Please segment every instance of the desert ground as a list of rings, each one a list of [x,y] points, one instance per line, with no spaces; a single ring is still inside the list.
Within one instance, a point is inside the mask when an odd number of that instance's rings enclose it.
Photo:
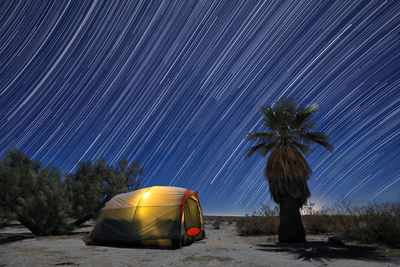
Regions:
[[[337,246],[331,245],[327,242],[328,236],[307,236],[309,243],[286,245],[277,243],[277,236],[254,236],[246,237],[237,235],[235,223],[224,222],[220,225],[220,229],[215,229],[209,216],[205,223],[206,231],[206,239],[196,242],[189,246],[174,250],[164,249],[129,247],[118,247],[86,245],[81,239],[93,228],[93,222],[78,229],[72,235],[43,237],[34,237],[27,229],[20,225],[13,225],[0,230],[0,266],[249,266],[363,266],[400,266],[400,249],[393,249],[382,246],[347,243],[343,246]]]

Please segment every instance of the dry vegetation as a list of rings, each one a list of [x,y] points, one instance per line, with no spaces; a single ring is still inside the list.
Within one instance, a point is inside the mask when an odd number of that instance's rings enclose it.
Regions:
[[[379,243],[395,247],[400,247],[400,203],[386,203],[382,204],[370,204],[359,207],[354,207],[346,205],[332,209],[324,209],[320,211],[313,211],[312,203],[304,209],[306,214],[302,216],[304,226],[308,234],[328,234],[340,237],[348,241],[358,241],[362,243]],[[279,219],[277,207],[273,210],[267,206],[263,206],[260,212],[256,212],[251,215],[237,219],[236,224],[237,230],[240,235],[274,235],[278,233]]]
[[[205,222],[206,238],[183,248],[174,250],[158,248],[138,247],[85,245],[83,239],[94,226],[94,220],[75,229],[73,233],[68,235],[36,237],[20,224],[12,224],[0,231],[0,262],[0,266],[158,266],[289,266],[297,266],[301,267],[316,266],[361,266],[365,267],[384,266],[399,266],[400,261],[400,249],[390,248],[386,246],[357,244],[353,242],[346,242],[345,246],[338,246],[329,242],[326,234],[307,236],[308,242],[300,244],[291,244],[277,243],[276,235],[269,236],[261,235],[242,236],[238,235],[235,223],[244,217],[224,216],[205,216]],[[219,221],[219,229],[215,229],[214,222]]]

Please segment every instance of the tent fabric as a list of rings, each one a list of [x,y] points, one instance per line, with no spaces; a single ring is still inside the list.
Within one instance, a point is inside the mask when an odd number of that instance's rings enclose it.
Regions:
[[[194,241],[204,238],[205,234],[201,207],[198,199],[197,192],[183,188],[162,186],[155,186],[117,195],[110,200],[103,209],[96,222],[96,225],[92,231],[90,237],[93,243],[106,242],[136,244],[155,246],[178,247],[192,243]],[[201,230],[194,236],[189,236],[186,231],[192,228],[197,228]]]

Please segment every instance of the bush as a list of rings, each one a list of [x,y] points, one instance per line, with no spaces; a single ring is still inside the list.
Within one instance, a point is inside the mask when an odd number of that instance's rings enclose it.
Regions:
[[[303,224],[307,234],[313,234],[330,233],[338,231],[341,227],[340,226],[340,220],[336,217],[341,215],[328,215],[333,212],[333,209],[325,208],[325,207],[320,210],[316,210],[314,203],[309,202],[301,209],[301,213],[303,214],[302,218]]]
[[[302,218],[305,229],[308,234],[315,234],[328,233],[340,236],[350,241],[358,241],[364,243],[380,243],[396,247],[400,247],[400,203],[388,203],[378,204],[374,203],[359,207],[352,206],[348,203],[344,203],[343,206],[333,209],[324,209],[316,212],[311,202],[302,210],[303,214]],[[264,205],[258,213],[254,212],[252,216],[246,215],[246,217],[238,220],[236,224],[237,230],[240,235],[264,235],[277,234],[279,222],[277,207],[274,211]]]
[[[332,226],[331,216],[327,215],[303,215],[302,218],[303,224],[307,234],[316,234],[325,233],[329,232]]]
[[[278,207],[275,207],[275,209],[272,209],[268,206],[262,206],[259,212],[254,212],[251,216],[247,215],[243,218],[238,219],[236,222],[236,227],[239,235],[269,235],[278,233],[278,228],[279,222],[278,213],[279,215]]]
[[[5,227],[9,225],[13,220],[16,220],[15,216],[16,215],[11,212],[6,210],[0,205],[0,229]],[[1,173],[0,175],[1,177]]]
[[[2,222],[2,227],[7,223],[8,219],[15,218],[30,230],[34,234],[39,236],[46,235],[55,235],[64,233],[72,228],[66,223],[70,212],[68,200],[64,190],[64,185],[61,179],[61,174],[60,170],[54,167],[50,167],[41,169],[41,164],[37,161],[33,161],[23,153],[15,150],[7,151],[5,156],[0,162],[0,204],[2,216],[5,216]]]
[[[214,229],[220,229],[220,225],[222,221],[222,218],[221,217],[217,217],[213,223],[212,226],[213,224]]]
[[[12,220],[17,220],[30,230],[34,234],[38,236],[64,234],[73,228],[94,217],[114,195],[139,188],[140,182],[140,177],[144,172],[144,168],[137,161],[128,166],[128,160],[122,159],[119,163],[117,168],[113,168],[107,165],[104,159],[100,159],[94,164],[90,161],[79,164],[78,169],[75,174],[68,174],[64,180],[59,169],[53,166],[42,168],[40,161],[33,161],[25,154],[16,150],[9,150],[0,162],[0,227],[4,227]],[[75,220],[71,225],[71,219]]]
[[[73,225],[78,226],[88,220],[96,217],[100,211],[111,198],[117,194],[126,192],[130,190],[135,190],[139,188],[141,180],[141,176],[144,172],[144,167],[140,163],[136,161],[129,166],[127,159],[122,159],[119,163],[117,168],[113,168],[106,164],[105,160],[102,158],[93,163],[92,161],[88,161],[78,164],[77,172],[67,175],[65,181],[73,212],[73,217],[76,219]]]
[[[278,232],[278,218],[272,218],[264,216],[247,216],[244,218],[238,219],[236,223],[237,230],[240,235],[266,235],[277,234]]]
[[[400,203],[390,203],[378,204],[374,203],[359,207],[354,207],[348,210],[350,216],[349,217],[350,224],[343,230],[343,235],[346,239],[358,241],[365,243],[381,243],[396,247],[400,246]]]

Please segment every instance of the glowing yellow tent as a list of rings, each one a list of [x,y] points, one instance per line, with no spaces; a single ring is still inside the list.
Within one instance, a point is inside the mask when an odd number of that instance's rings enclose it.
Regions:
[[[198,197],[197,192],[183,188],[163,186],[154,186],[114,196],[106,205],[97,219],[96,224],[90,235],[91,243],[120,243],[132,245],[143,245],[167,247],[175,248],[190,244],[194,241],[202,239],[205,235],[202,212]]]

